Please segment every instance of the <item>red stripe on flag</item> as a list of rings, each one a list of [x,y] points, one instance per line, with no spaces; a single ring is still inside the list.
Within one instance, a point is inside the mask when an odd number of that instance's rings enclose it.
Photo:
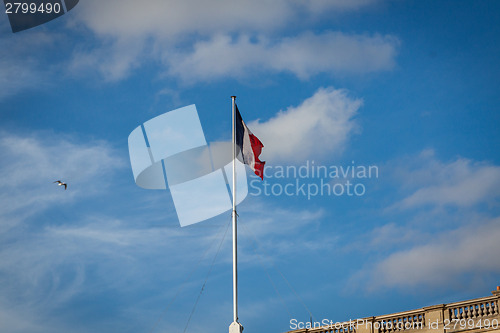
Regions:
[[[253,153],[255,161],[254,162],[254,170],[255,174],[261,178],[263,180],[264,175],[263,173],[265,162],[260,161],[259,157],[261,153],[263,147],[264,147],[260,140],[254,135],[249,133],[249,136]]]

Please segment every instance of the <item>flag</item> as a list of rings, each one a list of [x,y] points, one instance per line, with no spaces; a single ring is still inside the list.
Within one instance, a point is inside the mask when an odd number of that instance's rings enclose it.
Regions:
[[[263,147],[264,147],[260,140],[251,132],[242,119],[242,118],[237,106],[235,104],[236,111],[235,128],[236,126],[235,138],[238,149],[242,154],[243,162],[244,163],[250,166],[250,168],[254,171],[256,175],[263,179],[264,173],[264,169],[265,161],[260,161],[259,156],[261,153]]]

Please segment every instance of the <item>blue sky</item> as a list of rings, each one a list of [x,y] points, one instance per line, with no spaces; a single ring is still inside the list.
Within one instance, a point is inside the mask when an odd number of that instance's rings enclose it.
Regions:
[[[500,4],[496,1],[385,1],[379,0],[255,1],[182,1],[82,0],[70,13],[39,27],[12,34],[6,14],[0,15],[0,281],[0,330],[8,332],[183,332],[230,218],[230,213],[181,229],[169,191],[147,191],[136,186],[129,161],[127,139],[130,132],[145,121],[170,110],[196,103],[207,142],[230,140],[231,95],[236,95],[241,115],[265,147],[261,156],[274,173],[280,167],[294,169],[311,163],[329,168],[375,166],[379,173],[370,177],[269,177],[259,184],[248,169],[249,194],[240,207],[240,319],[247,332],[285,332],[291,318],[308,322],[310,310],[315,320],[341,321],[488,295],[500,282],[500,133],[500,83]],[[232,320],[231,243],[227,233],[186,332],[224,332]],[[304,195],[300,192],[276,195],[280,188],[323,184],[339,190],[348,181],[364,190],[362,195]],[[67,192],[51,183],[59,178],[69,183]],[[274,188],[276,194],[264,195],[263,187]]]

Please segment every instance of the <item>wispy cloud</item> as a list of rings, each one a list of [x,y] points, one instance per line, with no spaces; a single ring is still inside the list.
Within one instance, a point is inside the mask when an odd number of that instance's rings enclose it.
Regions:
[[[145,48],[145,42],[139,39],[127,38],[110,41],[107,39],[102,42],[99,47],[89,49],[75,48],[68,66],[68,72],[77,76],[84,76],[90,74],[99,75],[109,82],[117,81],[126,78],[132,71],[140,66],[145,59],[151,59],[151,56],[146,53]]]
[[[243,204],[243,209],[240,213],[242,217],[239,222],[240,226],[240,233],[245,240],[241,247],[241,256],[244,260],[255,263],[265,259],[266,260],[276,261],[292,256],[294,253],[306,251],[315,251],[321,249],[325,250],[337,242],[335,237],[324,237],[319,241],[315,234],[320,227],[320,221],[324,216],[325,212],[321,209],[314,210],[304,209],[285,209],[270,205],[263,202],[256,201],[252,201],[251,210]],[[302,245],[297,249],[296,241]],[[290,239],[295,239],[295,242],[290,242]],[[270,210],[273,214],[269,214]]]
[[[4,132],[0,134],[0,150],[2,157],[0,164],[0,171],[2,175],[0,182],[0,189],[2,204],[0,211],[1,229],[12,227],[27,217],[43,210],[52,204],[70,202],[76,198],[89,195],[111,184],[103,179],[112,171],[122,168],[125,164],[113,148],[104,142],[81,143],[69,137],[48,132],[23,135]],[[54,184],[55,180],[67,181],[69,187],[67,191],[63,191]],[[94,180],[99,179],[99,184]]]
[[[351,98],[345,90],[339,90],[330,87],[319,89],[313,96],[305,100],[300,106],[290,107],[284,111],[280,111],[276,116],[265,122],[258,121],[248,124],[254,133],[265,145],[263,152],[263,160],[268,159],[270,163],[295,163],[302,162],[309,158],[322,159],[332,155],[342,153],[349,139],[359,128],[354,118],[358,110],[362,105],[362,100]]]
[[[110,201],[113,191],[107,190],[116,174],[126,163],[119,156],[118,152],[105,142],[83,142],[73,137],[41,132],[26,135],[3,132],[0,136],[0,151],[4,157],[0,163],[0,171],[3,175],[0,188],[4,194],[0,211],[1,234],[0,260],[0,317],[9,316],[0,323],[1,329],[11,332],[67,332],[72,326],[70,318],[89,315],[86,311],[64,315],[64,309],[87,302],[98,294],[100,301],[106,302],[107,311],[119,313],[104,322],[99,320],[82,328],[75,328],[74,332],[103,331],[103,326],[121,327],[131,310],[137,315],[133,323],[143,329],[150,327],[166,304],[170,302],[179,288],[184,286],[189,295],[195,292],[205,274],[208,260],[214,254],[226,225],[187,228],[149,227],[144,224],[145,214],[135,217],[123,212],[112,215],[101,212],[79,206],[79,200],[95,196],[100,197],[105,191]],[[317,211],[298,211],[278,210],[275,216],[250,221],[253,234],[261,240],[260,244],[274,255],[283,256],[297,250],[288,242],[272,242],[271,238],[277,235],[287,236],[297,235],[323,214]],[[59,212],[53,214],[57,219],[38,218],[44,211],[63,204],[71,205],[75,214],[59,216]],[[218,261],[230,268],[230,238],[227,234],[226,241]],[[241,252],[244,261],[250,262],[256,255],[244,243]],[[59,178],[68,182],[68,190],[64,191],[51,182]],[[123,205],[132,206],[133,199],[119,198]],[[116,293],[131,302],[117,302],[113,297]],[[203,272],[190,276],[190,272],[194,267]],[[87,311],[101,314],[98,305]],[[276,219],[287,220],[286,225],[276,223]],[[36,226],[29,222],[36,216]],[[155,287],[161,283],[161,293]],[[160,327],[172,325],[166,321]],[[94,184],[94,179],[100,179],[99,184]],[[137,292],[144,296],[136,298]]]
[[[235,39],[227,35],[217,35],[206,41],[200,41],[195,43],[192,51],[171,54],[170,50],[165,51],[165,61],[168,65],[168,74],[181,78],[184,82],[193,82],[211,80],[223,77],[229,77],[236,78],[249,75],[251,73],[269,71],[276,73],[283,72],[289,72],[301,79],[306,79],[319,73],[341,74],[352,73],[359,74],[392,69],[395,63],[398,41],[394,36],[384,36],[350,35],[337,32],[328,32],[320,34],[306,32],[294,37],[289,37],[274,41],[264,37],[259,37],[253,41],[249,36],[241,35]]]
[[[407,250],[397,251],[368,268],[362,273],[372,281],[370,288],[410,288],[420,286],[430,288],[466,286],[468,288],[482,288],[490,275],[500,273],[500,259],[497,254],[500,250],[500,243],[498,239],[500,235],[500,218],[496,218],[488,220],[475,220],[475,224],[435,234],[429,239],[421,239],[422,244]]]
[[[31,51],[35,49],[40,51],[53,47],[58,38],[58,34],[49,34],[42,32],[34,32],[30,34],[21,34],[17,35],[11,34],[0,36],[0,43],[2,46],[0,50],[0,99],[13,95],[19,92],[34,89],[40,89],[41,84],[47,82],[47,78],[51,75],[51,70],[46,64],[40,54],[35,54]]]
[[[64,312],[65,307],[93,297],[98,294],[103,302],[107,296],[117,290],[134,290],[142,285],[150,283],[147,279],[159,271],[151,268],[145,270],[142,266],[147,260],[147,255],[139,255],[141,246],[150,254],[155,252],[167,237],[160,242],[159,236],[165,236],[164,232],[152,229],[146,231],[135,228],[130,228],[109,219],[93,219],[83,215],[80,220],[64,221],[79,226],[48,227],[36,233],[32,231],[17,238],[17,242],[10,242],[8,236],[4,238],[0,253],[4,259],[0,262],[0,279],[2,286],[2,294],[0,298],[0,314],[9,309],[11,314],[10,320],[1,322],[0,327],[11,332],[21,331],[26,326],[35,327],[40,324],[44,328],[40,332],[67,332],[71,325],[64,316],[53,317],[54,312]],[[90,325],[80,330],[84,333],[93,329]],[[137,284],[136,288],[130,286],[132,280]],[[30,327],[29,332],[39,331]],[[149,272],[146,277],[142,272]]]
[[[412,290],[421,287],[437,289],[465,287],[471,290],[488,287],[493,277],[500,273],[500,260],[496,254],[500,252],[500,217],[498,217],[498,204],[500,180],[500,167],[486,162],[479,162],[461,157],[447,162],[441,161],[433,150],[426,150],[418,154],[393,161],[392,173],[400,186],[399,191],[403,193],[403,199],[392,205],[381,214],[384,218],[390,218],[392,222],[375,227],[360,238],[363,250],[359,244],[351,244],[350,249],[372,252],[373,260],[365,265],[351,280],[357,283],[362,279],[369,290],[405,289]]]
[[[144,228],[139,220],[129,218],[125,220],[87,213],[62,225],[48,226],[37,232],[31,232],[13,242],[4,237],[3,245],[0,249],[0,255],[5,259],[0,262],[0,280],[3,291],[0,301],[0,313],[5,308],[13,309],[11,318],[2,328],[22,331],[23,324],[34,326],[45,320],[45,331],[62,332],[70,326],[63,315],[60,320],[47,321],[53,312],[98,295],[101,300],[107,303],[108,311],[116,311],[121,314],[114,316],[113,321],[123,321],[130,310],[136,314],[134,324],[150,328],[163,308],[169,303],[180,288],[184,291],[182,295],[192,297],[197,291],[207,271],[206,267],[213,257],[226,228],[226,224],[213,228],[198,226],[191,228]],[[322,211],[278,210],[272,217],[262,218],[264,213],[245,221],[246,227],[239,230],[246,239],[241,242],[240,257],[247,267],[258,265],[259,260],[276,261],[297,251],[303,251],[308,245],[319,246],[312,241],[303,243],[299,250],[287,237],[304,238],[310,233],[305,232],[316,224],[317,218],[322,216]],[[231,243],[229,232],[216,264],[223,263],[224,271],[230,273]],[[122,300],[141,292],[143,296],[130,299],[133,305],[108,299],[117,292]],[[177,302],[174,310],[168,313],[170,320],[173,313],[189,311]],[[22,313],[33,313],[28,323],[19,322]],[[260,242],[250,247],[248,238],[255,236]],[[211,286],[218,277],[221,272],[214,272],[211,277]],[[283,242],[271,241],[276,236],[283,237]],[[84,328],[82,332],[93,330],[91,325]],[[167,320],[159,326],[171,325]],[[119,322],[113,322],[113,327],[121,326]],[[257,246],[259,259],[253,250]],[[103,324],[96,323],[102,330]],[[218,326],[224,321],[217,320]],[[247,234],[251,227],[252,235]],[[193,268],[197,273],[191,275]]]
[[[458,158],[452,161],[446,162],[439,161],[432,150],[426,150],[411,161],[407,160],[410,164],[407,168],[399,168],[395,171],[403,184],[411,193],[392,207],[394,208],[405,209],[429,205],[441,206],[448,205],[459,207],[466,207],[485,202],[495,202],[500,195],[500,167],[486,162],[478,162],[465,158]]]

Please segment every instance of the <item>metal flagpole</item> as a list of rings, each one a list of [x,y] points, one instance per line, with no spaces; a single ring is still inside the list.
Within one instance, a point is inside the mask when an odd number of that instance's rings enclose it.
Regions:
[[[235,102],[236,96],[231,96],[232,100],[232,137],[233,159],[232,199],[233,208],[232,211],[232,220],[233,242],[233,321],[229,327],[229,333],[240,333],[243,331],[243,327],[241,325],[238,321],[238,308],[237,303],[238,299],[237,286],[237,224],[236,201],[236,129]]]

